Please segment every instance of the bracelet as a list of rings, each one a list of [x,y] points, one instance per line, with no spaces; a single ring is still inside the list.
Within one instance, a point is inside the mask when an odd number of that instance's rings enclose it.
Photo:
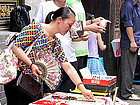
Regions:
[[[31,63],[30,67],[32,67],[33,63]]]
[[[93,22],[91,18],[91,20],[91,25]]]
[[[77,84],[77,89],[79,89],[79,85],[83,84],[84,86],[84,84],[85,83],[81,82]]]

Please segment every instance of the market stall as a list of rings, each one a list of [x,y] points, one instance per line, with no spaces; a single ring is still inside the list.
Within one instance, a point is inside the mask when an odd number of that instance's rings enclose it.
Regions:
[[[93,101],[89,101],[84,97],[82,96],[84,95],[73,93],[67,93],[61,92],[57,92],[55,93],[45,97],[44,98],[37,101],[29,104],[30,105],[131,105],[128,103],[123,101],[117,97],[116,96],[115,103],[113,103],[112,99],[110,97],[98,96],[94,96],[94,103]]]
[[[46,97],[42,99],[37,101],[30,104],[28,105],[113,105],[113,103],[110,97],[96,96],[94,96],[94,102],[92,101],[87,100],[84,96],[83,98],[83,95],[80,94],[70,93],[57,92],[53,94]]]
[[[86,87],[87,88],[91,90],[92,90],[92,94],[94,95],[94,101],[90,100],[90,101],[88,100],[82,95],[80,90],[76,89],[70,93],[58,92],[57,92],[45,97],[44,98],[30,104],[28,105],[129,105],[129,103],[123,101],[117,97],[116,98],[117,92],[118,87],[116,87],[116,76],[106,76],[96,75],[92,75],[92,79],[86,79],[88,78],[83,79],[83,81]]]
[[[129,105],[129,103],[123,101],[117,97],[116,98],[117,94],[118,87],[116,87],[117,77],[115,76],[96,75],[92,75],[90,72],[86,72],[89,70],[86,68],[81,70],[81,74],[83,75],[83,82],[86,88],[91,90],[93,95],[94,95],[94,101],[90,100],[88,100],[82,95],[80,90],[76,89],[70,92],[71,93],[60,92],[56,92],[37,101],[29,104],[30,105]]]

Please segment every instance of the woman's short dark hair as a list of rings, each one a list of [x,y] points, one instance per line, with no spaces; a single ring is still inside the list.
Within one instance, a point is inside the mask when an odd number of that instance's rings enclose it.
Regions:
[[[70,17],[70,16],[72,13],[75,17],[75,14],[73,10],[69,7],[62,7],[58,9],[58,10],[50,12],[47,16],[45,20],[45,23],[48,24],[53,20],[55,20],[59,17],[62,17],[62,19],[66,19]]]

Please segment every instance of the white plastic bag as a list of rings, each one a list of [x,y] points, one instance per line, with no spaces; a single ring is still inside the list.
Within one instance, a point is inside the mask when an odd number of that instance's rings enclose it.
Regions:
[[[111,43],[113,48],[114,56],[116,57],[120,57],[121,55],[120,43],[120,39],[118,38],[119,39],[114,39]]]

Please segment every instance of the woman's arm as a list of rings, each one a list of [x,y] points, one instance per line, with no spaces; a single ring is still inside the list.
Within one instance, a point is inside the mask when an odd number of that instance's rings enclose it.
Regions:
[[[30,66],[32,63],[32,62],[27,56],[22,49],[19,48],[14,45],[12,45],[12,49],[14,53],[19,59],[25,63]]]
[[[102,51],[106,49],[106,44],[105,46],[100,33],[95,33],[93,34],[97,34],[97,39],[99,47]]]
[[[38,67],[36,65],[32,64],[32,62],[27,56],[23,50],[19,48],[14,45],[12,45],[12,50],[17,57],[23,62],[30,66],[31,66],[32,71],[33,75],[38,76],[37,72],[40,74],[42,74],[41,71],[39,71]]]
[[[68,75],[72,81],[73,81],[76,86],[80,83],[82,82],[78,74],[72,65],[68,62],[64,63],[61,64],[62,67]],[[77,87],[80,87],[78,89],[82,92],[83,96],[87,98],[87,99],[91,99],[94,100],[93,97],[92,93],[91,92],[91,91],[86,89],[83,84],[81,84]]]

